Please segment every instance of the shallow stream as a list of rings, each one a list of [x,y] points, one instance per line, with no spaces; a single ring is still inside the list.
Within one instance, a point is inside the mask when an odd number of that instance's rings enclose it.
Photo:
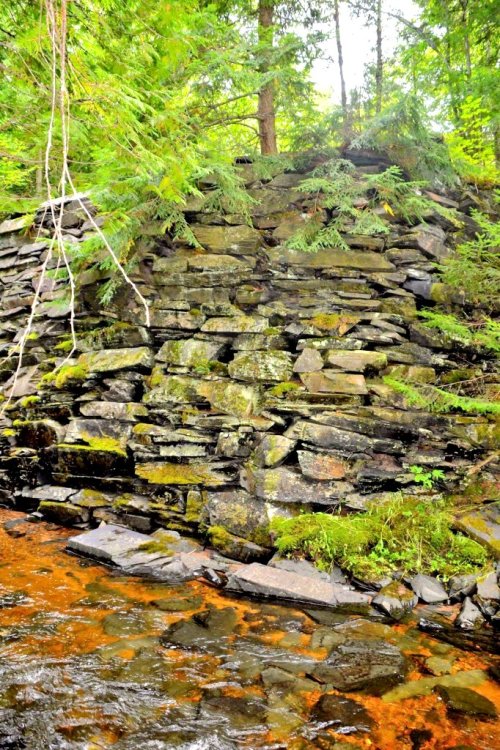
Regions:
[[[22,518],[21,514],[0,510],[0,750],[170,750],[231,750],[235,749],[344,750],[363,748],[371,750],[446,750],[467,748],[493,750],[500,745],[500,725],[496,719],[451,710],[436,690],[439,683],[468,687],[500,708],[500,692],[492,656],[462,651],[420,633],[414,623],[392,626],[355,617],[235,599],[197,582],[174,587],[115,575],[113,571],[64,553],[64,541],[72,532],[46,524],[18,523],[5,532],[4,522]],[[311,672],[338,644],[356,641],[396,645],[405,655],[407,666],[405,679],[370,692],[329,690],[330,699],[317,704],[325,690]]]

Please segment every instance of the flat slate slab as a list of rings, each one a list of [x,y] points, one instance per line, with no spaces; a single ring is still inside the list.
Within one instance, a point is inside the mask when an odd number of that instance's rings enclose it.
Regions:
[[[182,537],[175,531],[161,531],[151,535],[144,534],[113,524],[103,524],[97,528],[74,537],[67,542],[68,550],[120,568],[127,574],[153,577],[161,581],[174,582],[191,580],[200,576],[208,569],[215,571],[221,570],[225,571],[230,567],[217,559],[211,551],[206,551],[195,541]],[[162,542],[165,546],[165,551],[149,551],[146,546],[152,542]]]
[[[151,537],[118,525],[108,524],[71,538],[67,544],[67,548],[71,551],[109,563],[113,562],[113,557],[120,557],[136,551],[143,545],[151,541]]]
[[[267,596],[279,599],[283,599],[324,605],[332,607],[353,608],[359,612],[359,608],[368,608],[371,598],[367,595],[352,591],[346,587],[286,570],[268,566],[258,563],[253,563],[240,568],[230,576],[227,586],[229,590],[238,591],[256,596]]]

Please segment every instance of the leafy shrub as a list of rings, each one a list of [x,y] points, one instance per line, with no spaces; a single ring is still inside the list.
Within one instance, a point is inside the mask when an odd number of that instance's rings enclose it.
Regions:
[[[379,504],[373,503],[367,513],[348,516],[314,513],[302,514],[290,519],[274,518],[271,523],[271,529],[275,536],[275,544],[280,553],[288,555],[304,555],[323,569],[329,570],[335,563],[356,576],[381,576],[397,569],[409,574],[420,572],[439,574],[443,579],[458,573],[475,572],[487,563],[487,553],[481,545],[459,533],[454,533],[452,529],[452,509],[446,501],[429,502],[416,498],[408,498],[398,495],[393,499]]]

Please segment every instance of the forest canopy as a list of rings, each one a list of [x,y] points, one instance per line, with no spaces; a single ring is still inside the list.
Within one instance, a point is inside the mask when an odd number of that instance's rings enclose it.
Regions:
[[[92,190],[98,205],[114,218],[112,228],[124,246],[133,226],[153,217],[176,223],[175,206],[196,189],[200,179],[213,173],[232,196],[239,195],[231,167],[236,157],[254,158],[262,153],[272,160],[278,152],[295,152],[310,148],[331,149],[350,145],[383,149],[414,176],[453,184],[455,174],[478,185],[495,183],[500,154],[498,36],[495,21],[496,0],[418,0],[414,16],[407,17],[386,0],[168,0],[43,0],[13,0],[0,8],[0,63],[4,80],[0,89],[0,192],[2,214],[25,211],[44,198],[60,194],[65,149],[75,190]],[[343,60],[343,21],[347,8],[355,22],[369,27],[374,42],[363,87],[347,90]],[[311,74],[316,60],[329,57],[336,96],[333,102],[315,86]],[[398,23],[400,41],[394,53],[386,54],[385,29],[389,19]]]

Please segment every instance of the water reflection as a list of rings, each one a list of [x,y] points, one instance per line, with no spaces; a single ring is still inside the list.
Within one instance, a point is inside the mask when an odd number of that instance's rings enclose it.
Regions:
[[[170,750],[232,750],[236,748],[308,750],[397,749],[444,750],[466,745],[477,750],[493,750],[500,725],[492,718],[450,712],[435,690],[436,684],[466,688],[500,706],[500,689],[487,673],[493,658],[466,653],[422,635],[412,625],[395,626],[311,610],[305,611],[229,598],[198,583],[173,587],[115,576],[113,572],[65,554],[61,549],[68,532],[45,525],[26,525],[26,535],[13,539],[2,529],[2,522],[17,515],[0,510],[0,750]],[[382,641],[387,652],[404,655],[404,671],[397,658],[382,690],[375,690],[370,670],[361,690],[331,690],[318,678],[329,654],[362,660],[353,676],[347,661],[343,668],[347,684],[373,661],[367,648]],[[391,694],[379,695],[395,684]]]

